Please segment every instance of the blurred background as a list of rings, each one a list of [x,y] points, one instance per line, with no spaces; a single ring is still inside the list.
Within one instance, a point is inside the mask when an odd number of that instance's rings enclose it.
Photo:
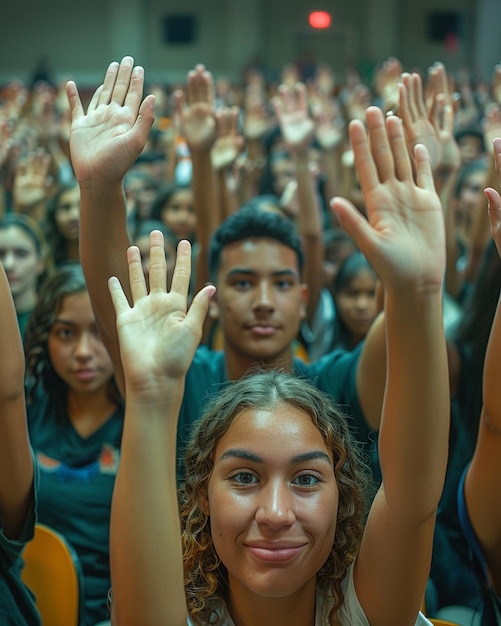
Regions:
[[[397,56],[407,69],[424,69],[437,60],[443,61],[451,72],[464,68],[474,75],[490,76],[494,65],[501,60],[501,0],[168,0],[87,0],[81,3],[70,0],[26,1],[4,0],[0,13],[0,82],[4,84],[13,78],[29,81],[35,76],[48,76],[56,82],[72,76],[82,86],[93,86],[100,82],[106,65],[126,54],[134,55],[137,63],[144,65],[151,81],[183,82],[187,70],[201,61],[216,75],[226,76],[233,81],[239,80],[245,68],[257,67],[274,77],[288,61],[299,62],[307,76],[309,66],[325,61],[335,70],[340,82],[345,82],[347,68],[355,68],[368,80],[374,66],[390,56]]]

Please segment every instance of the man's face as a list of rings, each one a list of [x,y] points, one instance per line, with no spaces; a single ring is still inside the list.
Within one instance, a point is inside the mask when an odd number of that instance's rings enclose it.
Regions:
[[[211,317],[219,319],[225,342],[225,348],[228,362],[236,359],[247,368],[256,362],[272,365],[288,366],[291,362],[291,344],[298,334],[300,323],[305,316],[307,297],[307,288],[300,280],[297,255],[294,250],[274,240],[266,238],[251,238],[228,245],[223,249],[218,274],[216,297],[211,307]]]

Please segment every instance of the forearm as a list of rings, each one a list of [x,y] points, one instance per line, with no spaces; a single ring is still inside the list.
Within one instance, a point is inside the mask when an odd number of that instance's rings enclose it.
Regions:
[[[387,291],[385,307],[388,361],[387,372],[387,382],[380,435],[380,458],[386,498],[390,508],[411,520],[417,521],[426,519],[434,513],[441,495],[446,464],[449,418],[449,390],[446,347],[443,329],[441,291],[406,296]]]
[[[341,185],[341,165],[342,143],[341,141],[340,144],[334,148],[329,150],[324,150],[322,153],[322,160],[326,174],[325,191],[325,200],[328,205],[331,198],[340,193]]]
[[[210,150],[192,152],[193,166],[193,183],[194,203],[196,215],[196,238],[200,248],[199,254],[201,263],[197,263],[196,284],[196,292],[209,281],[206,259],[212,234],[219,225],[221,220],[219,203],[218,182],[211,163]]]
[[[313,319],[318,305],[322,283],[322,270],[324,251],[323,247],[322,226],[314,179],[309,169],[307,155],[295,156],[297,189],[299,206],[298,230],[302,239],[305,256],[304,279],[309,289],[309,297],[307,309],[307,316],[309,322]]]
[[[116,329],[115,315],[109,293],[107,282],[110,276],[116,276],[120,281],[129,300],[130,296],[126,250],[130,244],[126,226],[126,217],[125,202],[121,182],[114,185],[105,185],[94,188],[81,188],[80,243],[80,257],[97,322],[104,342],[112,358],[118,383],[123,388],[122,371]]]
[[[5,356],[0,361],[0,518],[5,534],[10,537],[16,537],[24,521],[27,509],[32,498],[33,466],[28,437],[26,418],[26,409],[24,393],[24,356],[13,301],[3,268],[0,264],[0,354]]]
[[[176,424],[183,386],[181,382],[176,385],[166,384],[164,398],[156,403],[136,403],[132,393],[128,393],[120,466],[117,476],[112,502],[110,555],[113,598],[113,611],[120,625],[185,624],[187,615],[184,591],[180,527],[176,489]]]

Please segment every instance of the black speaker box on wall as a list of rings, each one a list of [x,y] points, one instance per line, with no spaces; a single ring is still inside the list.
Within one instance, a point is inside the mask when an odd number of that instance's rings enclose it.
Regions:
[[[457,11],[437,11],[428,13],[427,26],[427,34],[428,40],[435,42],[444,42],[447,38],[452,36],[457,37],[461,36],[463,15]]]
[[[195,42],[196,32],[196,19],[194,15],[186,14],[180,14],[178,15],[169,15],[164,18],[164,42],[171,44],[189,44]]]

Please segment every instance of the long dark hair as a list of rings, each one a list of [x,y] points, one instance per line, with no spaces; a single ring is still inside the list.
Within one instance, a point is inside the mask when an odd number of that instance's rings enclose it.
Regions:
[[[25,334],[24,342],[26,361],[26,371],[28,394],[28,401],[32,401],[37,387],[41,385],[50,398],[55,410],[57,419],[65,421],[67,417],[67,402],[68,386],[57,374],[51,362],[48,345],[49,335],[54,322],[66,296],[87,291],[87,287],[81,266],[77,264],[69,264],[59,269],[42,287],[39,295],[37,304],[31,315]],[[108,391],[110,400],[118,406],[123,402],[113,376],[109,383]]]

